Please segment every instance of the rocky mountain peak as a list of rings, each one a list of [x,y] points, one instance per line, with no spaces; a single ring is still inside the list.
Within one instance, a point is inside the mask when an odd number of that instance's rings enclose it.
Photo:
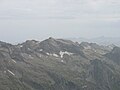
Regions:
[[[39,48],[39,49],[43,49],[43,51],[50,53],[54,54],[53,53],[59,54],[61,52],[59,51],[64,51],[65,53],[65,51],[73,53],[80,53],[80,48],[78,44],[71,41],[70,40],[56,39],[50,37],[50,38],[45,40],[41,42],[40,41]]]

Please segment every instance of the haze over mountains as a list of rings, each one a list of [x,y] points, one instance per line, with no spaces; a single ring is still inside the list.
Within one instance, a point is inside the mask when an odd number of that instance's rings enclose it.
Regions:
[[[120,37],[107,37],[101,36],[103,37],[98,37],[89,39],[83,38],[68,38],[68,39],[79,42],[89,42],[96,43],[100,45],[110,45],[114,44],[115,45],[120,46]]]
[[[2,42],[0,42],[0,90],[120,90],[120,48],[115,46],[112,47],[108,46],[96,45],[98,44],[85,42],[80,43],[62,39],[55,39],[51,37],[41,42],[34,40],[28,40],[25,42],[17,45],[13,45],[8,43]]]
[[[120,25],[119,26],[120,20],[120,1],[118,0],[0,0],[0,40],[2,40],[8,42],[12,42],[14,43],[15,41],[20,42],[24,41],[28,39],[38,39],[38,40],[42,39],[42,40],[50,36],[57,38],[79,37],[91,38],[103,36],[110,37],[119,37],[120,29],[119,31]],[[6,32],[8,33],[10,34],[6,34]]]

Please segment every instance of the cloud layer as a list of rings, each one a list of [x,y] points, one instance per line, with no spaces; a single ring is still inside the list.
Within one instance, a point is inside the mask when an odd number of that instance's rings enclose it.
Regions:
[[[50,36],[61,38],[74,37],[87,37],[87,38],[103,36],[114,37],[119,37],[120,29],[119,31],[120,25],[120,0],[0,0],[0,39],[4,41],[11,42],[19,42],[24,41],[27,39],[38,39],[38,40],[42,39],[47,38]]]
[[[89,17],[87,16],[96,17],[108,17],[106,16],[113,18],[113,17],[118,18],[120,17],[120,1],[118,0],[1,0],[0,3],[0,18],[33,18],[64,18],[80,18],[84,16]]]

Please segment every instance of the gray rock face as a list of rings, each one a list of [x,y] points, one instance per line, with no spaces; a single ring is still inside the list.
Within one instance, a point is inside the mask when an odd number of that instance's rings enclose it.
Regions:
[[[91,61],[89,74],[91,81],[93,81],[96,85],[98,89],[96,90],[119,90],[115,88],[120,88],[119,85],[119,81],[120,77],[118,75],[116,78],[116,73],[115,68],[114,70],[111,64],[111,66],[106,64],[106,62],[102,62],[101,60],[96,60],[98,59]]]
[[[41,42],[39,46],[41,46],[38,48],[42,48],[45,52],[53,53],[57,53],[57,54],[61,51],[67,51],[73,53],[80,54],[82,52],[78,44],[75,43],[69,40],[57,39],[50,38],[46,40]]]
[[[114,47],[112,51],[110,53],[106,54],[107,57],[115,62],[119,65],[120,65],[120,48],[118,47]]]
[[[120,52],[119,47],[115,47],[112,51],[110,47],[100,46],[96,44],[86,43],[80,43],[82,44],[72,42],[72,41],[60,39],[58,39],[50,38],[41,42],[40,42],[33,40],[29,40],[21,44],[15,45],[7,44],[9,43],[0,42],[0,90],[120,90],[120,65],[119,67]]]

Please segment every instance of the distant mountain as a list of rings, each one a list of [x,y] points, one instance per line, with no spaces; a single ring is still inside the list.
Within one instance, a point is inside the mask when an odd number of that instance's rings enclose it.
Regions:
[[[91,43],[85,42],[79,43],[68,40],[60,39],[55,39],[51,37],[41,42],[34,40],[28,40],[22,43],[17,45],[13,45],[8,43],[2,42],[0,42],[0,90],[120,90],[120,68],[119,64],[120,58],[120,48],[115,46],[107,46],[99,45],[95,43]]]
[[[112,37],[107,37],[101,36],[103,37],[91,38],[93,39],[80,38],[68,38],[68,39],[79,42],[91,42],[96,43],[102,45],[110,45],[114,44],[115,45],[120,46],[120,37],[116,38]]]

